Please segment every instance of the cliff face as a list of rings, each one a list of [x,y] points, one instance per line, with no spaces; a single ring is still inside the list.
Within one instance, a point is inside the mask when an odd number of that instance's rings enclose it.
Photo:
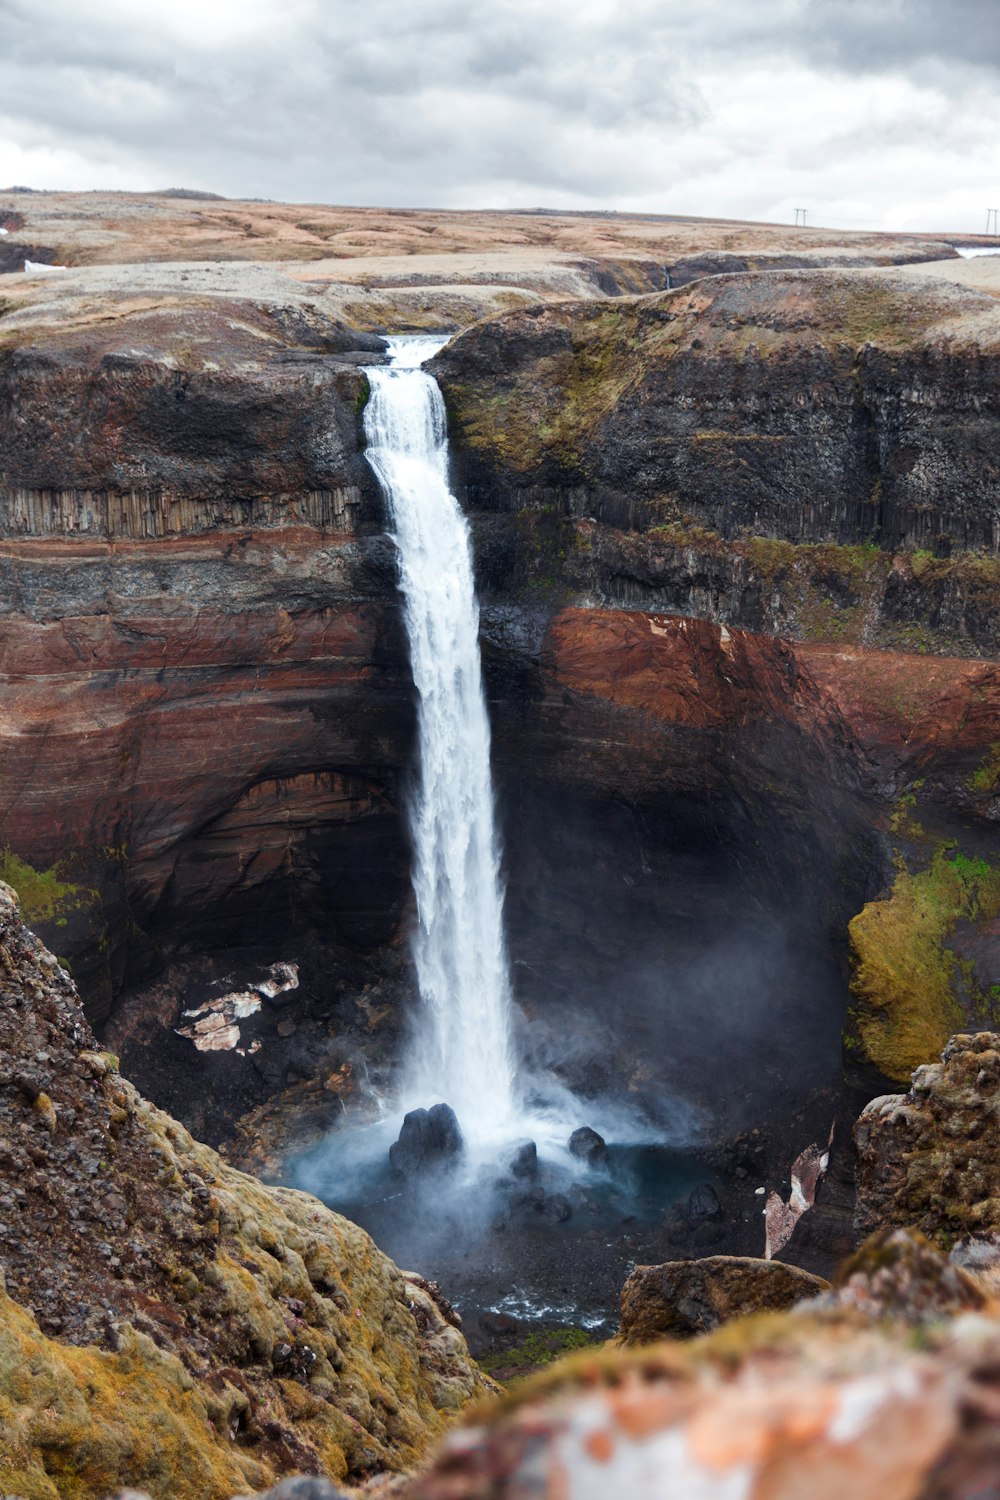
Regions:
[[[205,276],[196,293],[174,281],[153,294],[114,279],[107,286],[70,282],[29,298],[5,318],[0,339],[0,551],[6,584],[0,606],[0,676],[8,709],[0,735],[0,872],[20,890],[29,919],[75,968],[93,1021],[106,1025],[116,1001],[182,948],[204,980],[202,954],[216,954],[220,970],[290,959],[300,964],[296,1010],[323,1052],[332,995],[346,982],[354,994],[383,979],[408,893],[406,841],[396,785],[412,744],[411,689],[379,496],[360,451],[360,414],[368,389],[357,359],[376,358],[382,342],[344,328],[284,278],[250,279],[252,295],[235,296],[232,278]],[[272,1015],[266,1068],[236,1054],[204,1060],[218,1075],[212,1088],[190,1074],[193,1045],[174,1036],[192,976],[178,972],[171,1006],[116,1018],[116,1042],[146,1087],[167,1075],[182,1084],[169,1100],[215,1139],[231,1116],[261,1102],[293,1070],[303,1039],[277,1039]]]
[[[5,1491],[42,1498],[65,1492],[97,1497],[125,1486],[147,1486],[157,1494],[228,1497],[292,1469],[355,1478],[412,1464],[450,1414],[482,1385],[460,1335],[421,1286],[407,1281],[361,1231],[302,1193],[268,1188],[234,1171],[171,1119],[148,1104],[118,1073],[113,1057],[98,1050],[68,976],[21,922],[11,891],[0,886],[0,1115],[0,1261],[6,1292],[0,1296],[0,1477]]]
[[[439,356],[435,366],[454,413],[470,500],[475,506],[518,507],[554,492],[574,515],[645,528],[683,519],[730,538],[745,532],[792,541],[929,545],[945,540],[957,546],[997,546],[991,502],[995,483],[996,367],[1000,346],[1000,315],[993,297],[942,282],[920,288],[887,275],[825,271],[723,277],[623,306],[569,306],[520,312],[468,331]]]
[[[626,1080],[645,1100],[676,1092],[733,1120],[814,1101],[825,1116],[838,1083],[847,960],[853,964],[852,1063],[861,1079],[901,1078],[955,1028],[992,1012],[996,669],[968,658],[994,650],[998,563],[988,554],[886,551],[887,540],[930,536],[939,551],[984,533],[991,511],[995,302],[984,294],[844,272],[775,273],[708,280],[678,294],[518,313],[460,336],[438,360],[475,534],[515,971],[535,1047],[566,1062],[582,1087]],[[369,1064],[385,1065],[413,988],[404,953],[408,851],[399,790],[414,743],[411,691],[384,518],[360,449],[366,339],[337,322],[314,289],[262,268],[105,269],[75,273],[3,318],[0,544],[10,583],[0,621],[0,669],[11,710],[0,733],[0,827],[5,869],[48,941],[75,963],[90,1007],[140,1080],[215,1139],[277,1091],[316,1081],[329,1115]],[[248,983],[240,965],[299,964],[299,981],[244,1026],[238,1045],[194,1056],[190,1017]],[[924,967],[889,976],[873,959],[887,937],[907,952],[928,894],[937,912]],[[719,1066],[740,1080],[719,1102]]]
[[[126,910],[151,942],[170,931],[180,905],[199,913],[207,928],[253,921],[251,906],[280,909],[297,866],[323,908],[323,873],[350,863],[356,837],[358,869],[328,892],[347,943],[376,944],[391,935],[406,876],[393,785],[409,733],[409,705],[387,544],[377,536],[379,502],[359,450],[358,413],[367,389],[363,374],[338,357],[360,337],[307,311],[212,301],[145,309],[111,299],[111,315],[96,323],[77,299],[66,324],[19,329],[0,361],[0,539],[7,582],[0,621],[0,663],[9,709],[0,755],[4,792],[1,838],[14,854],[74,887],[74,897],[34,916],[108,936],[102,969],[92,950],[84,976],[99,1017],[130,958]]]
[[[830,879],[826,910],[836,928],[842,901],[856,901],[849,951],[853,994],[847,1032],[853,1073],[870,1088],[886,1077],[903,1080],[957,1028],[994,1015],[1000,958],[996,945],[995,666],[959,659],[995,656],[1000,567],[995,555],[997,300],[987,291],[866,273],[821,272],[719,277],[680,291],[613,305],[531,309],[470,329],[434,361],[453,419],[456,473],[473,517],[487,634],[502,651],[519,608],[535,644],[557,636],[566,606],[603,607],[617,620],[682,614],[717,623],[731,641],[745,629],[783,636],[797,672],[817,686],[826,711],[803,705],[801,722],[815,724],[823,767],[800,773],[816,829],[828,813],[843,835],[812,863],[813,880]],[[637,721],[657,712],[637,655],[596,615],[588,685]],[[786,833],[802,853],[810,844],[780,788],[797,757],[786,752],[767,781],[775,804],[746,814],[776,854]],[[784,876],[795,913],[809,908],[793,859]],[[727,784],[744,797],[752,763],[740,749]],[[616,791],[642,781],[646,758],[634,753]],[[853,779],[856,816],[843,811],[843,787]],[[694,806],[689,798],[665,824],[677,829]],[[720,858],[713,878],[716,895],[727,886]]]

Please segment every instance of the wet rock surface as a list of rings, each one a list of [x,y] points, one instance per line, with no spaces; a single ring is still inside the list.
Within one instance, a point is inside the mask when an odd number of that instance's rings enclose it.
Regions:
[[[419,1109],[408,1112],[404,1118],[398,1140],[390,1147],[389,1160],[393,1171],[403,1178],[439,1173],[455,1168],[464,1150],[464,1139],[454,1110],[448,1104],[440,1103],[428,1109]]]
[[[608,1161],[607,1145],[604,1139],[598,1132],[586,1125],[575,1130],[569,1139],[568,1148],[572,1155],[582,1160],[592,1168],[599,1167]]]

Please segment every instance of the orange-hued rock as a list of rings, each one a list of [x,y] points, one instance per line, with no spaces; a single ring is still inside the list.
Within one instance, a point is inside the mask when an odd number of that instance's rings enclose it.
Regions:
[[[553,619],[542,660],[560,681],[576,691],[594,694],[624,707],[641,710],[677,726],[701,730],[737,729],[755,718],[799,722],[813,734],[836,733],[834,717],[810,676],[798,670],[795,649],[778,639],[682,617],[634,612],[565,609]]]
[[[577,1357],[522,1387],[516,1396],[449,1437],[428,1471],[399,1488],[405,1500],[585,1500],[614,1494],[640,1500],[696,1496],[704,1500],[893,1500],[933,1495],[940,1500],[966,1500],[971,1494],[989,1494],[1000,1470],[997,1369],[1000,1325],[988,1319],[926,1334],[917,1350],[901,1324],[867,1324],[855,1314],[771,1314],[741,1322],[685,1345],[663,1344],[639,1351]]]
[[[541,658],[543,668],[568,688],[654,717],[679,728],[734,733],[749,731],[755,722],[790,725],[829,747],[849,746],[862,772],[866,762],[901,773],[951,778],[951,795],[975,796],[977,788],[963,781],[997,742],[1000,713],[1000,664],[824,643],[795,642],[681,616],[636,611],[571,608],[560,609],[550,624]]]
[[[997,663],[841,646],[830,643],[795,643],[794,654],[828,695],[869,751],[879,757],[916,764],[961,750],[975,752],[987,749],[997,737],[997,716],[1000,711],[1000,667]]]

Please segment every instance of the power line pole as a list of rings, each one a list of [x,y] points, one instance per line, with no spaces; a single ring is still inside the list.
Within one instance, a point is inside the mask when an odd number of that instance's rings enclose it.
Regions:
[[[807,210],[804,208],[797,208],[794,210],[795,214],[795,226],[806,227],[806,214]]]
[[[998,229],[998,212],[997,208],[987,209],[986,230],[987,235],[1000,233]]]

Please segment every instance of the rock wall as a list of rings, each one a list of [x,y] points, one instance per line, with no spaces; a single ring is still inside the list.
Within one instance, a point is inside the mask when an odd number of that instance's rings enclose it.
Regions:
[[[459,471],[473,508],[501,510],[551,503],[575,517],[641,529],[682,521],[732,539],[747,534],[795,542],[876,543],[882,547],[996,547],[996,377],[1000,315],[993,297],[946,283],[915,285],[879,273],[823,271],[724,276],[628,304],[574,305],[517,312],[466,331],[438,356],[434,367],[445,390],[460,450]]]
[[[533,1048],[563,1056],[567,1034],[581,1039],[568,1065],[581,1085],[628,1080],[645,1099],[679,1091],[734,1117],[836,1089],[849,957],[855,957],[854,1071],[871,1087],[912,1067],[910,998],[890,1005],[864,966],[863,934],[891,900],[899,862],[917,876],[954,840],[962,857],[994,861],[993,668],[954,661],[993,651],[999,562],[984,554],[889,553],[884,543],[920,535],[944,553],[984,526],[991,512],[995,303],[974,292],[909,287],[857,272],[774,273],[713,279],[675,294],[522,312],[469,331],[438,359],[476,537],[515,972]],[[169,1098],[214,1139],[277,1089],[385,1064],[413,987],[402,944],[409,893],[401,787],[413,753],[413,702],[384,517],[360,450],[359,339],[303,295],[286,306],[208,294],[109,292],[102,323],[78,289],[51,324],[15,322],[0,355],[1,549],[11,586],[0,605],[0,671],[11,712],[0,731],[0,833],[6,869],[49,941],[76,965],[92,1016],[110,1028],[145,1086],[157,1087],[153,1055],[186,1077],[179,1018],[242,961],[300,963],[294,1011],[258,1035],[265,1055],[200,1058],[211,1084]],[[948,997],[921,1032],[939,1045],[995,982],[996,945],[974,913],[975,986],[956,998],[951,942],[969,912],[960,902],[941,917],[939,944]],[[718,1071],[733,1066],[740,1080],[719,1104]],[[155,974],[171,960],[172,1006]],[[916,651],[948,654],[932,668]]]
[[[866,1108],[854,1128],[859,1160],[859,1189],[856,1220],[862,1234],[877,1225],[913,1225],[949,1249],[956,1241],[1000,1235],[1000,1182],[997,1104],[1000,1098],[1000,1037],[995,1031],[959,1034],[950,1040],[939,1061],[916,1068],[909,1093],[876,1097]]]

